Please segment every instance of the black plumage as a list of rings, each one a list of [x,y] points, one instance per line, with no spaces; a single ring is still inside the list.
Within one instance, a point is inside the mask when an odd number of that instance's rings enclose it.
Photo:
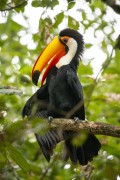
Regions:
[[[82,87],[77,76],[75,71],[72,69],[70,65],[67,65],[63,66],[59,69],[58,70],[56,75],[49,83],[48,89],[49,93],[49,102],[48,115],[51,116],[58,118],[56,117],[61,117],[72,118],[77,117],[83,120],[85,120],[84,99],[83,101],[83,98]],[[73,108],[76,106],[75,112],[73,113],[72,114]],[[79,106],[77,110],[77,105]],[[63,112],[65,113],[62,113]]]
[[[82,87],[74,70],[71,65],[65,65],[60,68],[57,72],[57,74],[49,85],[49,102],[48,115],[56,118],[61,117],[68,118],[72,118],[77,117],[82,120],[85,120],[85,116],[84,103],[83,98]],[[76,164],[78,160],[81,165],[85,165],[90,161],[94,158],[93,157],[98,155],[98,152],[101,146],[101,145],[97,139],[94,135],[88,134],[88,138],[87,139],[83,144],[82,146],[74,146],[72,143],[73,139],[79,134],[77,132],[69,131],[63,131],[63,136],[65,140],[66,154],[62,155],[64,156],[64,160],[67,160],[69,157],[74,164]],[[62,111],[64,114],[58,113]],[[57,107],[57,112],[56,110]],[[74,112],[73,110],[74,107]]]

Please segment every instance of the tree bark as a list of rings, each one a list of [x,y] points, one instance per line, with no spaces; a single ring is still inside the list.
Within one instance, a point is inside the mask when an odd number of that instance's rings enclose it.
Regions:
[[[80,131],[82,130],[92,134],[99,135],[104,135],[109,136],[116,137],[120,138],[120,126],[116,126],[109,124],[97,122],[91,122],[79,120],[77,122],[71,119],[59,119],[55,118],[57,119],[52,119],[50,122],[50,126],[51,128],[56,127],[63,128],[61,129],[66,130]]]
[[[22,90],[15,88],[17,87],[5,86],[0,86],[0,94],[11,95],[22,95],[23,94]]]

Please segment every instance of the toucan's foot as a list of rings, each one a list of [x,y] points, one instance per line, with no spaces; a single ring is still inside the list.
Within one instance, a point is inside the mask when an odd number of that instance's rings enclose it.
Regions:
[[[76,123],[81,120],[77,117],[74,117],[74,122]]]
[[[88,120],[87,119],[83,120],[79,119],[78,117],[74,117],[74,122],[77,123],[78,121],[81,122],[88,122]]]
[[[48,118],[48,123],[50,124],[52,122],[53,118],[54,117],[50,116]]]

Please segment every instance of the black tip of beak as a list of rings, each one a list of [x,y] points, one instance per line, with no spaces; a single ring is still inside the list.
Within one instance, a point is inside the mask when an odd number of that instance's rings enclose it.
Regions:
[[[37,70],[33,72],[32,76],[32,80],[33,84],[35,84],[37,86],[38,81],[40,74],[41,73]]]

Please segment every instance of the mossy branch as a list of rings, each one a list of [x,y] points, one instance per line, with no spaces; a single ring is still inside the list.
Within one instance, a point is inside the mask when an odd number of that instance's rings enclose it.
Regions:
[[[104,135],[109,136],[116,137],[120,138],[120,126],[115,126],[110,124],[97,122],[83,121],[79,121],[79,119],[76,123],[74,120],[70,119],[52,119],[52,121],[50,123],[50,127],[58,127],[63,129],[66,130],[80,131],[83,130],[89,133],[91,133],[97,135]]]

